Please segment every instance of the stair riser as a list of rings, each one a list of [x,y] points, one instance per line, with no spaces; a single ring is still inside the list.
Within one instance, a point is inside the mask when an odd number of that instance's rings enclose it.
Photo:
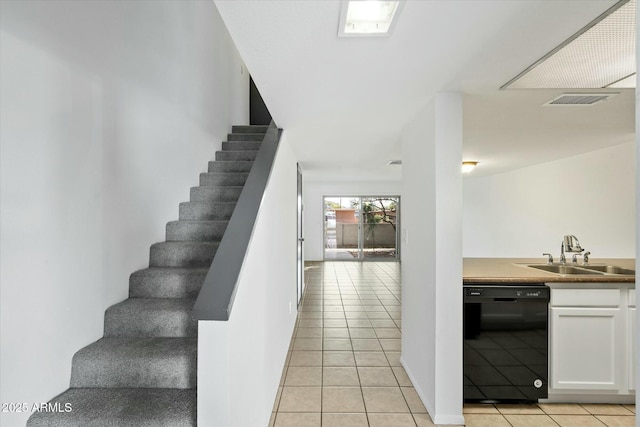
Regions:
[[[191,354],[186,354],[179,357],[167,358],[155,358],[151,359],[144,357],[121,360],[117,358],[110,359],[104,358],[98,360],[74,357],[71,378],[71,388],[171,388],[186,389],[195,388],[197,384],[196,378],[197,354],[195,347]]]
[[[227,141],[262,141],[266,135],[262,133],[231,133],[233,134],[228,134]]]
[[[152,269],[148,269],[135,272],[130,276],[129,295],[132,298],[196,298],[201,288],[207,273],[207,269],[174,269],[160,269],[156,270]]]
[[[166,229],[166,241],[220,241],[227,227],[228,221],[200,221],[174,221],[167,224]]]
[[[190,195],[190,201],[195,202],[236,202],[238,199],[242,190],[242,187],[192,187]]]
[[[200,186],[243,186],[246,182],[249,173],[201,173],[200,176]]]
[[[236,126],[232,126],[232,133],[236,134],[243,133],[266,133],[268,129],[268,125],[252,125],[248,126],[244,125],[238,125]]]
[[[60,411],[41,411],[33,413],[28,422],[26,427],[130,427],[134,426],[141,427],[163,426],[178,427],[195,427],[197,423],[196,410],[197,405],[196,390],[190,389],[70,389],[50,401],[59,408],[71,405],[72,410],[68,412]]]
[[[246,151],[219,151],[215,153],[215,157],[216,161],[255,161],[258,151],[250,151],[244,150]]]
[[[249,173],[253,165],[253,161],[211,161],[208,165],[208,173]]]
[[[250,150],[257,151],[260,149],[262,142],[260,141],[233,141],[229,142],[222,142],[222,151],[233,151]]]
[[[105,316],[104,337],[197,337],[197,322],[192,318],[191,313],[193,306],[193,301],[189,300],[187,305],[180,300],[175,300],[180,302],[179,306],[163,307],[152,307],[148,309],[140,304],[117,304],[107,309]],[[144,299],[137,299],[133,301],[144,301]]]
[[[201,245],[186,244],[183,242],[170,242],[177,245],[170,245],[167,243],[153,245],[150,250],[150,267],[209,267],[217,249],[217,244],[213,245],[199,244]],[[181,246],[176,244],[182,243]]]
[[[220,203],[212,202],[186,202],[179,205],[179,220],[229,220],[235,207],[236,202],[224,202]]]

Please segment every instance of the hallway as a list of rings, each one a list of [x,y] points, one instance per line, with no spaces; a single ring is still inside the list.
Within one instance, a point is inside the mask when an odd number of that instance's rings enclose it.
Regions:
[[[400,262],[319,262],[306,264],[305,273],[307,287],[300,308],[296,328],[275,405],[271,425],[276,427],[333,426],[432,426],[431,420],[400,363],[401,322],[400,291]]]

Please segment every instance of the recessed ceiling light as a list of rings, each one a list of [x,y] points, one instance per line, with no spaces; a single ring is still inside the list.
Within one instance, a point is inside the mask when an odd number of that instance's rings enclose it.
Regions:
[[[338,35],[341,37],[362,36],[385,36],[390,34],[396,21],[403,2],[399,1],[357,0],[348,1],[343,0],[341,9]]]
[[[402,160],[389,160],[391,161],[387,162],[387,165],[400,165],[402,164]]]
[[[609,99],[609,98],[618,94],[619,93],[565,93],[543,104],[545,106],[590,106]]]
[[[465,161],[463,162],[462,163],[462,173],[469,173],[477,166],[478,162],[474,161]]]
[[[547,54],[510,81],[500,89],[551,88],[578,88],[635,87],[635,78],[627,79],[635,73],[636,7],[636,0],[624,0],[620,1],[559,46]]]

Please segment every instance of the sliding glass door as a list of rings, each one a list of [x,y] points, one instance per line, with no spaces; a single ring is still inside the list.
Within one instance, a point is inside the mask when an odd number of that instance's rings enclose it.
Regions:
[[[368,197],[362,199],[362,254],[361,258],[370,259],[398,259],[397,217],[399,200],[397,197]]]
[[[359,258],[359,229],[360,199],[357,197],[325,197],[323,205],[324,207],[324,256],[325,260],[353,260]]]
[[[399,234],[399,197],[380,196],[368,197],[361,196],[353,197],[324,197],[324,260],[399,260],[398,238]]]

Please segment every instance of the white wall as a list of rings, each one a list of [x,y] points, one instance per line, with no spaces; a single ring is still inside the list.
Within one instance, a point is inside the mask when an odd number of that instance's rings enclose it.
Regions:
[[[402,189],[403,258],[402,265],[402,350],[401,361],[435,424],[463,424],[462,407],[462,181],[460,170],[462,155],[462,95],[452,93],[443,93],[437,95],[407,126],[402,134],[403,166]]]
[[[470,176],[464,179],[464,257],[542,257],[542,252],[551,252],[555,257],[560,255],[560,244],[564,235],[572,234],[578,237],[583,248],[592,252],[593,261],[600,257],[612,257],[635,258],[636,201],[635,174],[635,143],[631,142],[605,149],[493,176],[474,178]]]
[[[636,165],[640,165],[640,94],[638,90],[640,83],[640,78],[636,73],[636,89],[635,93],[636,97],[635,112],[636,121],[635,134],[635,153]],[[635,352],[636,356],[635,365],[635,384],[640,384],[640,359],[638,356],[640,353],[640,340],[636,339],[635,346],[636,344]],[[637,167],[636,172],[636,182],[635,202],[636,212],[640,211],[640,171]],[[636,30],[636,69],[640,68],[640,32]],[[640,248],[640,215],[636,215],[636,253]],[[640,258],[636,257],[636,283],[640,270]],[[640,22],[640,8],[636,8],[636,22]],[[636,306],[640,305],[640,292],[636,292]],[[636,331],[640,331],[640,318],[636,317]],[[636,406],[640,406],[640,393],[636,393]],[[636,423],[640,422],[636,419]]]
[[[237,286],[237,292],[229,321],[199,321],[198,386],[198,425],[227,427],[268,426],[296,319],[296,272],[297,238],[296,227],[297,173],[296,160],[284,132],[252,235],[251,241]]]
[[[367,196],[371,195],[392,196],[401,196],[401,181],[314,181],[305,179],[303,185],[304,217],[304,255],[306,261],[323,261],[324,252],[324,215],[323,196]],[[402,216],[403,202],[401,197],[400,204],[400,210]],[[386,166],[390,168],[399,166]]]
[[[165,223],[177,218],[178,202],[188,200],[190,186],[198,185],[198,174],[204,170],[232,124],[248,122],[248,85],[246,72],[240,75],[241,61],[212,1],[169,2],[61,1],[0,1],[0,75],[1,247],[0,251],[1,315],[1,402],[44,402],[69,387],[72,354],[102,336],[104,308],[127,297],[129,273],[148,265],[149,244],[163,240]],[[22,426],[29,414],[2,414],[1,425]]]

